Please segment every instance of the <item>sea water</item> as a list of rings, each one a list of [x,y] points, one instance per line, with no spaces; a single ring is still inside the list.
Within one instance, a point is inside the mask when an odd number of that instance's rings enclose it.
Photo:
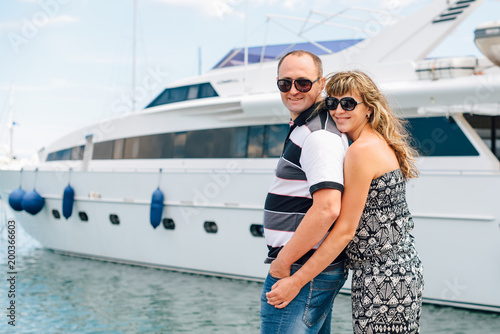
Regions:
[[[17,246],[14,289],[15,298],[10,298],[12,287],[9,281],[8,254],[7,222],[3,221],[0,229],[0,268],[3,278],[0,284],[0,333],[205,333],[259,333],[259,321],[260,297],[262,283],[182,273],[150,268],[99,261],[57,254],[44,249],[17,226]],[[421,333],[500,333],[500,314],[466,310],[448,307],[441,307],[424,304],[421,324]],[[332,333],[352,333],[350,307],[350,296],[341,294],[335,300]],[[8,310],[11,300],[15,300],[15,327],[11,323]]]

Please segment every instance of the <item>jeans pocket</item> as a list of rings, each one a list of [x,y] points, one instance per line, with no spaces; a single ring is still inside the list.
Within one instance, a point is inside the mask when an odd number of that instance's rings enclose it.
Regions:
[[[344,267],[330,272],[321,273],[309,283],[310,287],[309,294],[303,318],[304,323],[309,327],[316,325],[320,320],[327,316],[332,309],[334,299],[345,282],[344,271]]]

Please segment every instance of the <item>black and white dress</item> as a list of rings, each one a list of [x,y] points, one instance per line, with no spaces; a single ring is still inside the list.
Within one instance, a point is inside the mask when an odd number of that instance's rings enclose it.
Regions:
[[[419,333],[419,323],[421,312],[423,284],[423,268],[413,243],[414,238],[409,233],[413,228],[413,221],[406,202],[406,187],[401,170],[398,169],[387,173],[372,181],[363,213],[355,236],[346,248],[347,259],[347,266],[353,270],[352,283],[352,299],[353,327],[354,333]]]

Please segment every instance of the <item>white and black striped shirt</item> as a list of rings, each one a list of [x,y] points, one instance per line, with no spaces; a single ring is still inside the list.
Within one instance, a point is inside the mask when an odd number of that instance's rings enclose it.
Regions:
[[[308,119],[317,105],[313,106],[299,115],[291,125],[290,131],[284,145],[283,152],[277,166],[275,179],[271,186],[265,202],[264,221],[264,233],[269,250],[268,257],[265,262],[268,263],[275,259],[282,247],[290,240],[304,216],[313,203],[312,195],[315,191],[326,188],[335,189],[343,192],[343,163],[348,144],[347,137],[338,130],[328,111],[323,109],[316,117]],[[302,265],[310,257],[321,242],[303,256],[297,263]],[[343,254],[333,262],[337,262],[343,259]]]

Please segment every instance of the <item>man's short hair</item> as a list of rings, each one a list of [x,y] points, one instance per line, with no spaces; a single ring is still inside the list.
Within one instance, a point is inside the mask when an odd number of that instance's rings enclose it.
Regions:
[[[285,58],[291,55],[300,56],[308,55],[312,58],[314,62],[318,72],[318,76],[323,76],[323,68],[321,59],[316,55],[308,51],[302,50],[295,50],[290,52],[285,55],[279,60],[278,67],[278,77],[279,75],[279,69],[281,65]]]

